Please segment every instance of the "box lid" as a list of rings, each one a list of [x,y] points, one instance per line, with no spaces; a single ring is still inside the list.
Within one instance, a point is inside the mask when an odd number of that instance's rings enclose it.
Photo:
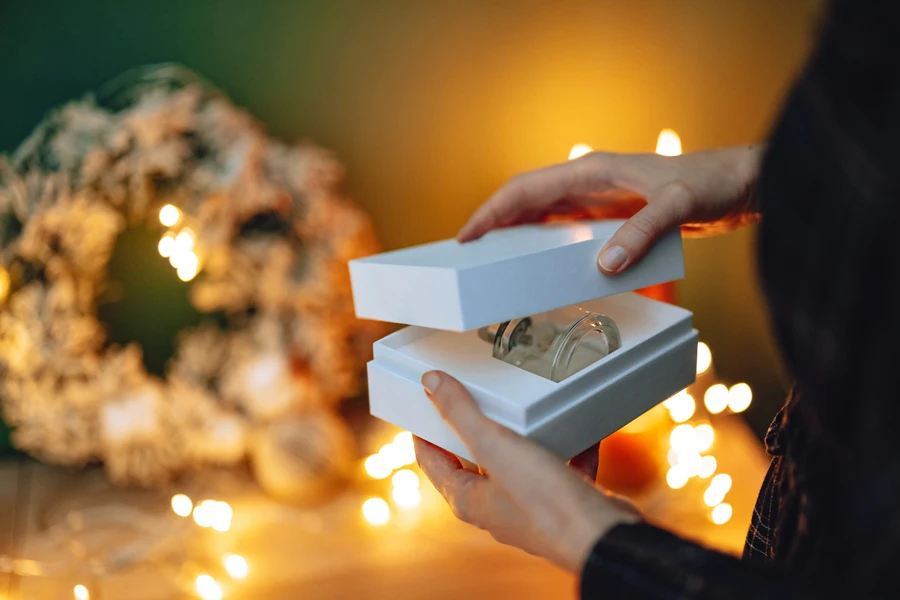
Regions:
[[[624,221],[607,220],[520,226],[493,231],[478,240],[463,244],[450,239],[350,261],[350,270],[356,314],[360,318],[406,324],[452,331],[464,331],[682,278],[684,267],[680,233],[675,231],[662,238],[643,259],[623,274],[608,277],[599,271],[596,263],[599,251]]]

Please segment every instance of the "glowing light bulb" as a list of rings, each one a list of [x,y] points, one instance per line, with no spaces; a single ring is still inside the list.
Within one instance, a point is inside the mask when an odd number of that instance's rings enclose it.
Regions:
[[[76,584],[73,589],[73,596],[75,600],[90,600],[90,595],[89,591],[85,586],[81,584]]]
[[[732,479],[729,474],[722,473],[717,475],[711,480],[710,484],[710,488],[715,488],[721,490],[723,494],[727,493],[731,489],[732,485]]]
[[[199,270],[199,260],[196,254],[191,251],[187,251],[180,254],[177,260],[176,273],[181,280],[186,282],[192,280],[197,274]]]
[[[392,470],[400,468],[405,465],[405,457],[403,451],[392,443],[389,443],[382,446],[379,450],[378,454],[382,456]]]
[[[702,465],[702,457],[696,451],[692,451],[679,454],[679,466],[685,470],[689,477],[696,476],[699,472]]]
[[[704,403],[709,413],[714,414],[720,413],[728,406],[729,400],[729,391],[727,387],[722,384],[714,384],[707,389],[704,395]]]
[[[718,525],[722,525],[728,522],[731,518],[733,514],[733,509],[731,505],[727,503],[722,503],[712,508],[711,517],[713,522]]]
[[[707,344],[703,342],[699,342],[698,345],[696,374],[699,375],[707,371],[711,365],[712,361],[711,352]]]
[[[693,397],[685,391],[684,391],[671,398],[671,405],[669,408],[669,413],[672,420],[677,423],[682,423],[690,419],[693,415],[696,409],[696,405]]]
[[[368,475],[374,479],[378,480],[387,478],[391,474],[392,470],[391,466],[385,458],[385,457],[379,454],[375,454],[368,457],[364,463],[364,467]]]
[[[195,581],[195,588],[199,596],[204,600],[221,600],[223,596],[223,592],[221,587],[209,574],[200,574]]]
[[[418,488],[406,487],[395,487],[392,491],[392,497],[395,503],[402,508],[413,508],[419,505],[421,501],[421,493]]]
[[[676,132],[670,129],[664,129],[659,133],[656,149],[656,153],[663,156],[677,156],[682,153],[681,142],[680,138]]]
[[[685,468],[679,465],[671,467],[668,471],[666,477],[667,484],[673,489],[679,489],[684,487],[689,479],[690,475]]]
[[[412,471],[408,469],[401,469],[394,474],[392,478],[392,484],[395,489],[418,489],[420,484],[418,476]]]
[[[171,227],[177,224],[181,217],[181,213],[178,208],[171,204],[167,204],[162,207],[159,213],[159,219],[161,224],[167,227]]]
[[[183,494],[175,494],[171,500],[171,506],[174,513],[181,517],[186,517],[190,516],[193,509],[193,504],[190,498]]]
[[[405,431],[397,434],[392,441],[393,446],[397,449],[399,455],[398,459],[402,458],[404,466],[412,464],[416,462],[416,457],[413,436],[411,432]]]
[[[716,506],[724,500],[726,492],[711,485],[705,490],[703,497],[704,502],[707,506],[712,507]]]
[[[386,502],[380,498],[370,498],[363,503],[362,508],[363,515],[366,521],[372,525],[379,526],[386,524],[390,518],[390,508]]]
[[[696,437],[693,426],[687,424],[683,424],[675,427],[670,435],[670,442],[671,446],[681,452],[691,450],[695,450],[696,446]]]
[[[712,476],[715,472],[717,468],[717,462],[714,456],[702,456],[700,468],[697,474],[701,479],[706,479]]]
[[[158,244],[158,251],[161,256],[165,258],[170,258],[176,249],[175,238],[171,233],[166,233],[160,240]]]
[[[196,524],[201,527],[211,527],[214,519],[214,510],[215,500],[203,500],[200,504],[195,506],[193,510],[193,518]]]
[[[752,391],[749,385],[745,383],[739,383],[734,385],[729,389],[728,396],[728,408],[735,413],[739,413],[747,409],[751,403],[752,399]]]
[[[680,460],[680,455],[679,451],[675,448],[671,448],[667,453],[667,460],[670,466],[675,466],[679,464]]]
[[[193,231],[188,228],[184,228],[175,238],[175,242],[176,246],[179,250],[186,251],[192,250],[194,247],[195,239]]]
[[[228,531],[230,528],[233,515],[233,510],[227,502],[220,501],[215,503],[210,507],[211,514],[210,525],[214,530],[222,532]]]
[[[710,449],[714,443],[715,435],[713,427],[707,423],[702,423],[694,428],[697,449],[700,453]]]
[[[580,157],[592,152],[592,148],[587,145],[582,143],[578,143],[573,146],[568,156],[569,160],[572,160]]]
[[[246,578],[249,572],[249,567],[245,558],[237,554],[228,554],[223,557],[223,565],[230,576],[236,579],[242,579]]]

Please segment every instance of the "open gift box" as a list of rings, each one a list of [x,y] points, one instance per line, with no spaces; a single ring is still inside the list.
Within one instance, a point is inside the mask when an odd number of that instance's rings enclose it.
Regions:
[[[561,224],[523,226],[494,231],[479,240],[463,244],[447,240],[351,261],[350,269],[356,313],[361,318],[411,325],[376,342],[368,370],[370,413],[471,461],[472,457],[425,396],[419,377],[431,369],[443,370],[461,381],[487,416],[568,460],[695,381],[697,338],[690,311],[635,294],[631,291],[684,277],[684,269],[680,233],[667,234],[642,260],[623,274],[609,277],[597,271],[596,261],[599,251],[622,221],[599,221]],[[528,317],[571,306],[614,325],[615,333],[595,328],[585,339],[602,339],[604,351],[580,368],[557,381],[496,357],[495,345],[485,335],[487,328],[513,320],[530,323]]]

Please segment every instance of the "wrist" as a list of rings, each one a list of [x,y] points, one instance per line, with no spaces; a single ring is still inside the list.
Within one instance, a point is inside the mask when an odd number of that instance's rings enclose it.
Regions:
[[[637,524],[643,521],[641,516],[630,502],[624,499],[609,495],[607,499],[611,505],[596,513],[593,527],[582,528],[582,532],[590,532],[590,534],[583,537],[574,553],[575,559],[570,571],[576,574],[580,573],[594,548],[598,543],[619,526]]]
[[[759,205],[757,200],[756,185],[766,144],[760,143],[740,147],[735,158],[735,172],[738,176],[742,192],[740,203],[742,213],[754,220],[759,214]]]

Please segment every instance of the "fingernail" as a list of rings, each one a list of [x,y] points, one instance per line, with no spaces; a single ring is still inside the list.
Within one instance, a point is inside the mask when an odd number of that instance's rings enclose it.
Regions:
[[[599,258],[599,264],[602,269],[610,272],[614,272],[622,266],[627,258],[627,253],[621,246],[612,246],[603,251]]]
[[[421,382],[425,390],[429,395],[433,395],[440,384],[441,380],[440,376],[435,371],[425,372],[421,379]]]

